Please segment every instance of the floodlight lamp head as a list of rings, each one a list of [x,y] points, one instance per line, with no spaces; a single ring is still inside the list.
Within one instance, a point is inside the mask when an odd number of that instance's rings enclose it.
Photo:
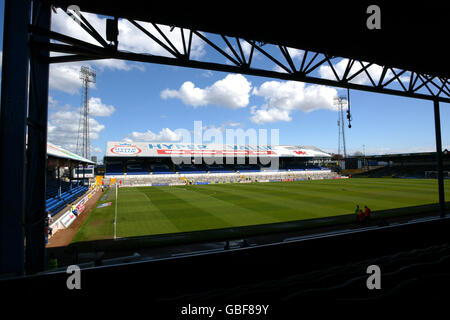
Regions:
[[[81,66],[80,75],[80,79],[85,80],[85,81],[95,83],[96,81],[96,74],[95,70],[92,69],[87,66]]]
[[[336,96],[334,99],[335,104],[346,104],[347,102],[347,98],[342,96]]]

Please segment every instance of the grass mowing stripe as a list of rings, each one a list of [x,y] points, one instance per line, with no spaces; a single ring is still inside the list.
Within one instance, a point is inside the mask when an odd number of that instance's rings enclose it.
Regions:
[[[205,188],[199,187],[188,188],[183,192],[178,192],[179,197],[192,200],[193,205],[199,208],[203,208],[212,214],[222,219],[232,226],[243,226],[253,224],[256,222],[262,223],[273,223],[281,220],[272,217],[263,215],[257,210],[249,209],[226,200],[221,199],[220,196],[217,196],[217,192],[212,192]]]
[[[258,199],[260,204],[259,209],[261,212],[265,212],[267,207],[271,207],[275,203],[279,209],[274,212],[271,211],[264,213],[277,218],[278,220],[285,221],[314,218],[322,216],[323,204],[321,200],[319,204],[312,201],[310,196],[308,199],[302,199],[302,197],[296,194],[290,194],[277,192],[269,191],[265,188],[256,188],[258,189],[251,188],[255,185],[243,184],[236,190],[224,190],[233,195],[236,193],[240,195],[244,195],[248,200],[249,204],[253,206],[253,199]]]
[[[161,234],[166,233],[179,232],[179,229],[167,217],[159,208],[155,206],[144,188],[135,188],[133,196],[133,210],[124,217],[127,220],[119,219],[118,230],[120,230],[119,237],[125,235],[131,232],[136,232],[141,235],[152,234]],[[129,201],[124,207],[127,208],[131,205]],[[135,230],[137,223],[138,225],[137,231]],[[127,196],[131,194],[128,192]],[[122,211],[125,208],[121,208]]]
[[[219,185],[210,185],[202,187],[209,187],[217,193],[211,195],[212,197],[221,199],[222,200],[230,202],[236,205],[249,210],[256,211],[261,215],[266,216],[274,220],[274,222],[287,221],[284,219],[292,219],[292,208],[289,208],[283,205],[275,199],[271,200],[261,196],[260,194],[256,195],[252,195],[247,192],[243,192],[242,187],[235,190],[226,188],[222,189]],[[198,188],[202,186],[194,186]]]
[[[164,188],[160,187],[159,191],[165,191],[165,197],[160,194],[160,198],[154,198],[153,202],[179,230],[180,231],[189,231],[203,229],[208,229],[230,227],[231,225],[224,220],[216,216],[205,210],[195,206],[190,199],[184,199],[179,195],[180,191],[177,187],[173,189],[169,187]],[[171,199],[172,204],[169,206],[165,205],[168,198]]]
[[[354,207],[353,203],[348,203],[351,205],[343,206],[342,203],[336,203],[324,204],[324,200],[327,200],[321,195],[314,192],[302,193],[292,192],[284,190],[281,194],[278,190],[274,190],[271,188],[258,188],[257,191],[253,190],[253,185],[244,185],[239,188],[239,194],[243,194],[244,189],[248,194],[247,198],[251,199],[255,197],[260,197],[261,201],[270,204],[276,202],[283,209],[276,213],[276,217],[283,218],[283,221],[309,219],[323,216],[323,210],[334,209],[331,212],[335,211],[335,214],[346,214],[351,213]],[[337,209],[341,209],[341,211],[336,211]],[[264,205],[261,209],[264,210]],[[227,192],[231,192],[229,189]]]

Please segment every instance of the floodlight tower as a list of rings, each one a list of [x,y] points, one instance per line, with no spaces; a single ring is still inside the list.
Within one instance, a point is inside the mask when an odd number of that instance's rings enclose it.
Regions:
[[[345,97],[339,96],[334,99],[334,103],[338,108],[339,113],[338,114],[338,119],[337,123],[338,127],[338,154],[341,154],[341,147],[342,145],[343,154],[342,154],[345,159],[347,157],[346,148],[345,133],[344,126],[345,128],[344,119],[344,113],[343,109],[346,104],[347,106],[347,100]]]
[[[87,66],[81,66],[80,74],[80,78],[82,81],[82,105],[80,109],[80,113],[78,133],[77,142],[77,154],[78,154],[87,159],[89,159],[90,152],[89,133],[89,89],[90,83],[96,83],[96,74],[95,70],[91,69]]]

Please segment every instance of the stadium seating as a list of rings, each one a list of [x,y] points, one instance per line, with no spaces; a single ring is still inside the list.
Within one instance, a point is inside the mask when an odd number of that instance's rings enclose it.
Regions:
[[[88,190],[88,187],[79,185],[80,186],[73,187],[72,189],[61,193],[61,195],[59,196],[52,197],[46,200],[46,210],[53,216],[60,211],[69,204],[74,201]]]
[[[152,174],[174,174],[175,172],[171,169],[170,169],[168,165],[164,164],[152,164],[151,163],[150,168]]]
[[[213,164],[215,165],[206,165],[206,170],[211,173],[231,173],[236,171],[231,167],[228,167],[223,165]]]
[[[120,161],[116,162],[107,162],[106,164],[105,171],[105,175],[123,175],[124,173],[122,162],[118,162]]]
[[[245,284],[222,286],[206,291],[191,292],[171,299],[179,304],[183,299],[205,304],[215,301],[232,301],[238,299],[243,300],[256,297],[263,299],[269,297],[271,302],[276,304],[281,302],[286,306],[293,306],[293,310],[297,311],[299,302],[305,303],[315,301],[322,303],[326,301],[344,301],[352,303],[360,303],[366,301],[380,302],[395,297],[402,298],[410,304],[411,298],[420,293],[424,296],[439,293],[432,289],[439,288],[447,288],[450,281],[450,247],[448,243],[444,243],[427,247],[422,247],[367,259],[360,259],[342,264],[337,263],[320,267],[307,268],[303,271],[293,272],[270,277],[266,275],[263,281],[251,281],[247,279]],[[371,265],[382,266],[382,290],[368,291],[366,283],[368,276],[366,270]],[[441,298],[447,298],[446,293]]]
[[[127,162],[126,169],[127,175],[145,175],[149,174],[148,170],[146,169],[145,168],[145,164],[141,162],[136,162],[132,161],[134,162]]]
[[[259,172],[260,170],[260,166],[256,165],[236,165],[235,168],[237,171],[242,173],[247,172]]]
[[[185,165],[180,165],[176,166],[176,171],[180,173],[185,174],[194,173],[192,174],[206,173],[206,171],[202,166],[194,165],[187,165],[183,164]]]

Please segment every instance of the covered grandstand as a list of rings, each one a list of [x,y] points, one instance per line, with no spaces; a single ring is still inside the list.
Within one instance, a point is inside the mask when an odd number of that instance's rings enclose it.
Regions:
[[[366,177],[386,177],[409,178],[437,178],[436,152],[421,152],[419,153],[403,153],[391,154],[369,155],[362,155],[350,157],[345,159],[342,172],[345,174],[351,174],[355,177],[359,176]],[[443,174],[443,179],[450,179],[450,155],[446,149],[442,152]]]
[[[239,145],[191,144],[159,142],[138,142],[134,143],[108,142],[105,158],[106,178],[122,178],[124,185],[173,185],[191,183],[195,184],[258,181],[268,181],[290,179],[332,178],[336,175],[328,168],[319,165],[332,157],[330,155],[315,147],[279,145],[275,146]]]
[[[52,143],[47,143],[47,164],[46,187],[46,211],[54,216],[85,193],[88,189],[89,185],[82,175],[78,176],[73,173],[81,169],[84,174],[86,166],[93,166],[93,162]]]

